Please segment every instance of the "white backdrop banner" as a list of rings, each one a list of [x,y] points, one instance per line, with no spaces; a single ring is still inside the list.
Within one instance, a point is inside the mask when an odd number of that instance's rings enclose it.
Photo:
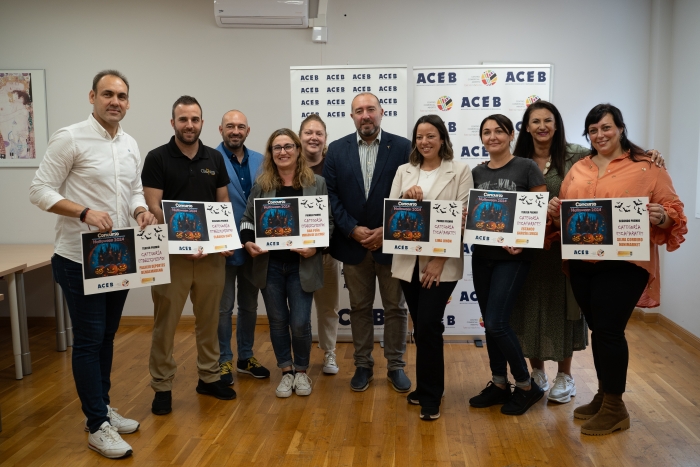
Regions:
[[[414,112],[413,117],[417,120],[420,116],[428,114],[437,114],[444,120],[447,126],[456,157],[473,167],[484,161],[488,160],[489,156],[482,144],[479,135],[479,127],[482,120],[489,115],[498,113],[503,114],[512,120],[517,134],[520,130],[523,113],[530,104],[540,99],[551,100],[551,85],[552,65],[477,65],[475,66],[413,67],[414,91]]]
[[[351,102],[356,95],[362,92],[371,92],[377,96],[385,112],[381,125],[383,130],[406,137],[407,119],[407,65],[360,65],[353,66],[290,67],[292,126],[293,131],[298,131],[301,123],[310,113],[318,114],[326,124],[329,143],[356,131],[351,116]]]

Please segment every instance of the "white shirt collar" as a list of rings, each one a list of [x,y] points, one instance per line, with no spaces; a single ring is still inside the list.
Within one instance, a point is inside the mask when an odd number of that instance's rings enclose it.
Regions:
[[[92,113],[88,116],[88,120],[93,128],[102,136],[110,140],[114,139],[109,133],[94,117]],[[122,128],[120,124],[118,124],[117,132],[116,132],[115,136],[122,136],[124,133]]]

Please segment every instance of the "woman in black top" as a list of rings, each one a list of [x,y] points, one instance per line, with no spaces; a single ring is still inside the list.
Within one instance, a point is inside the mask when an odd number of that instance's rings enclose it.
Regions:
[[[486,407],[498,404],[504,404],[500,411],[505,414],[520,415],[541,398],[544,393],[531,378],[518,340],[509,322],[516,299],[529,270],[531,252],[522,248],[475,245],[472,256],[472,268],[474,285],[484,322],[487,346],[492,376],[492,380],[480,394],[470,399],[470,405],[474,407]],[[504,115],[496,114],[483,119],[480,128],[482,143],[490,154],[490,161],[474,168],[472,172],[475,189],[485,190],[546,192],[545,181],[536,163],[531,160],[513,156],[509,147],[514,138],[513,123]],[[516,382],[512,395],[507,377],[507,364]]]
[[[314,291],[323,287],[323,261],[320,249],[308,248],[268,251],[255,244],[255,217],[254,204],[255,198],[285,198],[303,196],[327,195],[325,180],[312,172],[301,153],[301,142],[296,134],[288,129],[280,129],[272,133],[268,140],[261,170],[251,190],[246,210],[241,220],[241,241],[253,259],[252,283],[261,289],[269,321],[271,341],[278,366],[283,372],[281,381],[276,391],[277,397],[289,397],[293,392],[303,397],[311,393],[311,380],[306,374],[309,362],[312,341],[311,326],[311,307]],[[279,209],[274,215],[272,228],[282,230],[291,228],[289,213]],[[333,232],[332,216],[329,220],[329,234]]]

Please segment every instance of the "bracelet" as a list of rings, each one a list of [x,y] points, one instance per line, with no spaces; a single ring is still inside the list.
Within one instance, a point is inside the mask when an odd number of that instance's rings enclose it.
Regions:
[[[144,211],[139,211],[134,217],[135,220],[138,220],[138,215],[142,214],[148,211],[146,210],[142,210]]]
[[[662,217],[661,221],[656,225],[658,226],[664,224],[666,221],[667,219],[665,211],[662,216]]]
[[[86,207],[81,213],[79,217],[80,221],[84,223],[87,213],[90,209],[91,208]]]

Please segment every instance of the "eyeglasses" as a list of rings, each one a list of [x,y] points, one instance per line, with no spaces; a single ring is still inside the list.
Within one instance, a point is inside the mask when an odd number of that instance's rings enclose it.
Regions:
[[[292,144],[287,144],[283,146],[281,146],[277,145],[272,147],[272,150],[274,154],[280,154],[283,150],[288,153],[289,153],[294,149],[296,148],[296,145]]]

